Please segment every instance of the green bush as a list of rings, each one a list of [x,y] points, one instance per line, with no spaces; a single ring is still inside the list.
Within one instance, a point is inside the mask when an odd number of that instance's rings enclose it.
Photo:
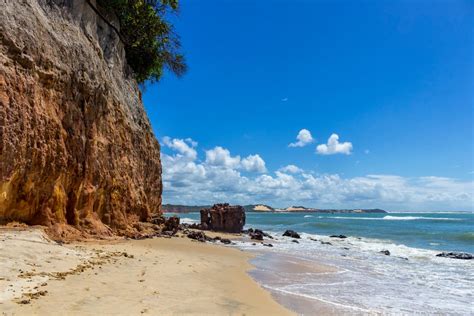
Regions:
[[[178,12],[178,0],[97,0],[97,4],[103,9],[113,11],[118,18],[120,23],[120,36],[124,43],[127,62],[133,70],[138,83],[142,83],[146,80],[157,81],[161,78],[165,67],[178,76],[184,75],[187,67],[183,56],[180,52],[180,41],[178,35],[174,33],[172,25],[166,20],[166,16]]]

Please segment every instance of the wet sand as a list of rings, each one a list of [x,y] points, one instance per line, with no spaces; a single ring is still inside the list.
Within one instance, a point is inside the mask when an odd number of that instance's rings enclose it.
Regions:
[[[301,315],[329,315],[354,314],[354,310],[345,310],[345,309],[325,301],[316,299],[313,297],[306,297],[302,295],[297,295],[274,290],[273,287],[278,288],[285,284],[284,280],[288,278],[296,280],[308,274],[315,275],[320,275],[319,280],[324,280],[327,274],[336,273],[338,270],[334,267],[321,264],[317,264],[313,261],[304,260],[281,254],[268,252],[253,259],[250,262],[258,260],[260,269],[250,271],[250,274],[256,280],[264,284],[268,284],[271,286],[266,289],[271,292],[273,297],[281,304]]]

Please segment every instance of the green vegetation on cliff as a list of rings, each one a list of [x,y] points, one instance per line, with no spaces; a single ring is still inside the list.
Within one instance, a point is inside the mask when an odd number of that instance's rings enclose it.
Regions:
[[[97,0],[97,4],[103,9],[114,12],[119,19],[120,27],[120,36],[124,42],[127,61],[130,66],[133,70],[137,81],[142,84],[145,80],[159,81],[163,73],[165,67],[178,76],[181,76],[187,69],[184,58],[180,51],[180,41],[177,35],[173,30],[173,26],[166,20],[166,16],[178,12],[178,0]]]

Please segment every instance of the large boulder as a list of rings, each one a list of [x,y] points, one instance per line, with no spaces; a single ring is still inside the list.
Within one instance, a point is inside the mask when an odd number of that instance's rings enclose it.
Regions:
[[[233,233],[240,233],[245,225],[245,212],[243,207],[238,205],[232,206],[227,203],[223,204],[214,204],[211,208],[207,209],[203,209],[200,211],[201,217],[201,227],[204,227],[209,230]]]

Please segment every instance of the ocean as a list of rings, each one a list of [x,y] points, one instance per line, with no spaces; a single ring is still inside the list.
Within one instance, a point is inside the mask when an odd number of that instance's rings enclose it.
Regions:
[[[474,315],[474,260],[464,260],[436,257],[441,251],[453,251],[474,253],[474,213],[403,213],[369,214],[270,213],[247,213],[247,223],[245,228],[259,228],[271,234],[275,239],[266,241],[273,244],[272,249],[246,240],[237,242],[235,247],[259,253],[251,263],[256,267],[250,273],[253,278],[274,294],[279,301],[301,314],[312,315],[314,311],[308,302],[322,302],[342,312],[353,314],[441,314]],[[306,265],[323,265],[335,268],[331,271],[322,272],[281,268],[283,260]],[[281,234],[289,228],[301,234],[298,244]],[[177,214],[186,222],[199,221],[199,213]],[[340,234],[348,236],[344,239],[328,237]],[[391,253],[387,256],[380,252],[386,250]],[[299,304],[303,299],[306,304]]]

